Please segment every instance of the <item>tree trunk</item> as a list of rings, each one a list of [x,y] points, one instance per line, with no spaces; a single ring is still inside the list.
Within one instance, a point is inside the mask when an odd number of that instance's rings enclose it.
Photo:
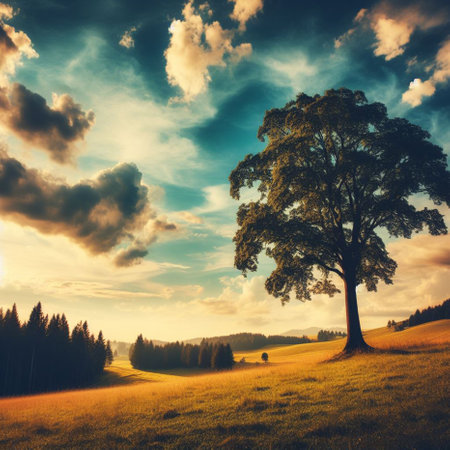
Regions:
[[[344,282],[345,284],[345,299],[346,307],[347,329],[347,341],[344,349],[344,353],[363,352],[370,351],[372,348],[364,340],[361,329],[358,310],[356,291],[356,281],[354,276],[346,274]]]

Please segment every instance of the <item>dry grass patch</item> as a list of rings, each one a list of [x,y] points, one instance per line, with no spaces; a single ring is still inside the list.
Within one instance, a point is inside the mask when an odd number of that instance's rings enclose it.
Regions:
[[[336,343],[305,344],[297,347],[297,354],[290,348],[271,349],[285,356],[285,361],[270,365],[258,364],[249,369],[187,377],[180,374],[147,374],[152,382],[142,382],[114,387],[4,399],[0,400],[0,447],[6,448],[214,448],[445,448],[449,441],[449,404],[450,354],[448,344],[403,354],[383,353],[356,356],[350,359],[324,364],[310,363],[326,359],[332,351],[340,351],[343,341]],[[443,333],[442,324],[436,323],[405,335],[411,343],[430,340]],[[383,333],[377,330],[366,334],[371,346],[383,341]],[[166,377],[165,381],[155,382],[157,377]],[[314,345],[323,348],[321,354]]]

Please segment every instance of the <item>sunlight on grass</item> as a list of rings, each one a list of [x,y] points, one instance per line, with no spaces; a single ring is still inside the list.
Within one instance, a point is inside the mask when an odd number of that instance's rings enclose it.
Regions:
[[[403,354],[382,353],[356,356],[348,360],[329,363],[319,363],[342,349],[345,340],[268,349],[270,363],[249,364],[245,370],[203,374],[187,377],[185,373],[149,373],[133,370],[126,360],[116,360],[110,371],[118,376],[133,377],[133,384],[112,387],[14,398],[0,400],[0,446],[10,447],[146,447],[159,445],[165,447],[248,447],[327,448],[331,447],[392,448],[429,448],[444,447],[450,438],[448,429],[449,397],[448,393],[450,326],[449,320],[426,324],[396,334],[386,329],[372,330],[365,335],[370,344],[388,348],[395,344],[401,347],[432,344],[434,348]],[[237,358],[243,354],[249,362],[260,360],[261,351],[238,353]]]

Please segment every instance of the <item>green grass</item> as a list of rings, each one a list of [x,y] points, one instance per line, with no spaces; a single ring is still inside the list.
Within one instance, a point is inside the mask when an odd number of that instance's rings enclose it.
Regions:
[[[0,446],[7,448],[57,447],[62,448],[298,448],[448,448],[449,442],[450,321],[439,321],[396,333],[386,329],[374,330],[366,334],[368,343],[389,349],[391,341],[403,349],[412,348],[412,352],[360,355],[334,362],[322,362],[343,348],[344,340],[268,349],[270,364],[248,364],[245,370],[190,376],[183,372],[158,374],[135,371],[124,360],[116,361],[111,371],[129,382],[121,386],[7,399],[0,400]],[[259,361],[261,351],[244,353],[248,361]]]

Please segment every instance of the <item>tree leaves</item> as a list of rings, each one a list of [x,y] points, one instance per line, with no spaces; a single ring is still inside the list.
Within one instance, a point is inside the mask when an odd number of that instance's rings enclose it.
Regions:
[[[429,141],[429,133],[404,119],[389,119],[384,105],[380,103],[369,104],[363,92],[342,88],[311,97],[302,93],[283,107],[267,111],[258,133],[259,140],[269,139],[266,148],[256,155],[247,155],[230,174],[230,195],[239,200],[240,189],[256,187],[260,193],[260,201],[241,204],[237,216],[239,228],[234,238],[236,246],[235,266],[244,272],[257,270],[259,254],[264,250],[276,263],[276,268],[266,281],[266,290],[284,302],[289,300],[292,293],[300,300],[310,299],[312,294],[324,293],[331,295],[338,292],[329,276],[332,272],[345,279],[352,277],[357,284],[365,284],[368,290],[375,290],[379,280],[391,283],[397,265],[389,256],[382,240],[376,233],[384,227],[391,236],[408,238],[426,226],[432,235],[447,233],[442,215],[435,209],[417,210],[410,202],[411,195],[425,192],[436,205],[445,202],[450,206],[450,174],[446,169],[446,159],[442,149]]]

